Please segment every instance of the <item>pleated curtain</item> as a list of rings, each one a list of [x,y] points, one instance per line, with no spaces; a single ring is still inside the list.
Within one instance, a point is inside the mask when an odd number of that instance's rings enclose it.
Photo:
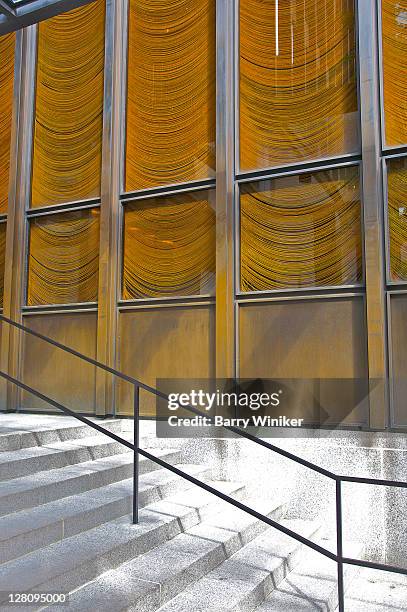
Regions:
[[[146,199],[126,205],[124,219],[123,299],[181,296],[205,294],[213,293],[215,284],[215,224],[214,191],[199,191],[183,194]]]
[[[316,172],[303,175],[245,184],[241,191],[241,290],[246,291],[263,291],[267,290],[354,284],[362,280],[362,260],[359,179],[357,167]]]
[[[350,0],[240,0],[240,95],[239,99],[240,165],[242,170],[254,170],[312,159],[335,156],[359,150],[358,115],[355,58],[356,50],[354,1]]]
[[[13,90],[14,76],[15,33],[0,36],[0,56],[1,60],[0,65],[0,214],[6,213],[8,206],[9,184],[11,135],[12,123]]]
[[[407,106],[406,102],[407,94],[407,0],[382,0],[382,36],[383,58],[383,78],[385,121],[385,132],[387,146],[407,145]]]
[[[100,226],[99,217],[99,208],[43,216],[33,219],[30,224],[30,236],[28,270],[28,282],[27,305],[59,304],[97,301],[98,285],[99,239]]]
[[[103,110],[105,11],[104,0],[97,0],[84,6],[39,23],[38,44],[32,183],[32,207],[51,205],[96,197],[100,194]]]
[[[407,280],[407,159],[401,158],[402,159],[390,161],[388,167],[388,204],[390,247],[390,261],[391,277],[393,281]]]
[[[215,164],[215,0],[130,0],[128,65],[125,191],[130,191],[151,187],[180,183],[214,176]]]

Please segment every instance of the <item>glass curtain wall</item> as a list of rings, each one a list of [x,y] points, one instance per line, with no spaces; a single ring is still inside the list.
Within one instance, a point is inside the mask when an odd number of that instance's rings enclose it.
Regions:
[[[242,377],[250,371],[245,364],[259,362],[259,375],[270,376],[258,339],[279,347],[280,376],[292,376],[296,362],[299,374],[313,375],[300,357],[306,335],[318,317],[320,338],[314,376],[362,378],[367,375],[365,209],[362,139],[359,43],[363,26],[358,20],[359,0],[235,0],[235,23],[222,22],[223,7],[214,0],[106,0],[97,1],[40,23],[36,28],[35,91],[32,113],[32,148],[29,195],[23,217],[26,227],[23,313],[28,314],[56,311],[82,317],[78,310],[93,312],[99,323],[111,317],[117,323],[114,335],[108,338],[118,368],[154,384],[156,376],[213,377],[223,342],[219,341],[222,316],[233,331],[228,340],[234,372]],[[395,337],[391,297],[397,295],[397,320],[407,315],[407,261],[405,216],[407,132],[405,62],[407,50],[406,0],[377,0],[378,62],[381,126],[380,156],[383,164],[383,240],[385,247],[386,286],[381,289],[388,299],[389,337]],[[5,252],[15,35],[1,37],[0,100],[0,271]],[[112,311],[98,311],[108,253],[118,253],[110,287]],[[231,244],[229,298],[234,313],[224,308],[223,275],[219,257],[225,243]],[[117,145],[119,186],[114,186],[107,167]],[[348,350],[341,365],[331,357],[341,351],[340,329],[346,330]],[[389,369],[405,360],[404,349],[390,346]],[[300,311],[302,324],[289,342],[283,338]],[[215,155],[224,145],[230,162],[225,185],[224,161]],[[130,398],[119,394],[119,411],[131,413]],[[99,339],[91,332],[92,354],[98,355]],[[110,226],[103,215],[107,205],[112,207]],[[229,197],[232,211],[217,210]],[[359,414],[351,424],[367,424]],[[233,76],[226,84],[226,72],[232,68]],[[328,354],[323,338],[334,347]],[[235,53],[223,54],[228,43]],[[332,307],[338,316],[332,322]]]

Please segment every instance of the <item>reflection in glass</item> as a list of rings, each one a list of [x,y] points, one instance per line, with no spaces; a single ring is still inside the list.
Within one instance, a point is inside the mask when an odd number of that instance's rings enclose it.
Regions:
[[[383,81],[384,91],[386,145],[393,146],[407,143],[407,106],[406,102],[407,92],[407,0],[382,0]]]
[[[6,213],[8,206],[9,183],[11,134],[12,122],[13,89],[14,77],[14,62],[15,40],[15,34],[11,33],[0,37],[0,56],[1,60],[0,65],[0,214]]]
[[[92,198],[100,195],[103,107],[104,56],[105,8],[104,0],[99,0],[39,23],[34,138],[32,192],[32,206],[35,207]]]
[[[360,282],[362,278],[361,213],[358,169],[354,167],[334,169],[245,184],[241,187],[241,291],[261,291],[273,289],[346,285]]]
[[[129,25],[128,79],[125,190],[130,191],[149,187],[180,183],[214,176],[215,162],[215,0],[174,0],[169,1],[146,0],[130,0]]]
[[[214,191],[198,191],[184,194],[157,197],[140,200],[125,206],[124,227],[123,285],[122,290],[123,299],[129,299],[195,295],[213,293],[215,281],[215,224]]]
[[[353,0],[278,0],[267,2],[260,0],[240,0],[240,166],[242,170],[257,169],[354,152],[359,149],[356,77],[355,62],[355,17]]]
[[[407,158],[403,158],[396,160],[392,160],[388,162],[388,211],[390,244],[390,265],[391,279],[394,281],[407,280]]]
[[[54,304],[59,304],[96,301],[98,288],[99,238],[99,208],[38,217],[33,219],[30,224],[30,235],[28,273],[28,290],[27,305]]]

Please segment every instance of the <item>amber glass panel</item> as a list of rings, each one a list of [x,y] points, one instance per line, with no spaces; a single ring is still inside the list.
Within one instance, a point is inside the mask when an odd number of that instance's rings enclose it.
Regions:
[[[243,291],[270,290],[274,289],[344,285],[356,283],[362,279],[361,233],[361,213],[358,170],[354,168],[342,168],[259,182],[243,185],[241,192],[241,287]]]
[[[353,152],[359,149],[356,77],[355,72],[355,20],[353,0],[258,0],[240,0],[240,165],[243,170],[256,169]]]
[[[215,167],[215,0],[130,0],[129,25],[127,122],[125,190],[129,191],[155,186],[184,182],[213,176]]]
[[[135,202],[126,206],[124,218],[124,246],[123,299],[205,294],[212,293],[214,289],[215,263],[215,226],[214,193],[206,191],[147,199]]]
[[[7,227],[5,222],[0,223],[0,307],[3,307],[4,287],[5,261],[6,241],[6,231]]]
[[[407,0],[382,0],[382,24],[383,58],[384,100],[385,112],[386,144],[393,146],[407,143],[407,106],[406,102],[407,90]]]
[[[11,135],[14,71],[15,33],[0,36],[0,143],[0,214],[7,212],[8,204],[9,179],[10,163],[10,151]]]
[[[105,10],[103,0],[98,0],[87,5],[39,23],[37,82],[35,120],[32,195],[32,206],[50,205],[100,196],[102,132]]]
[[[407,280],[407,158],[401,158],[403,159],[388,161],[388,205],[390,244],[390,263],[391,277],[393,281]]]
[[[99,209],[86,210],[52,215],[37,218],[30,223],[30,238],[27,305],[74,303],[81,302],[97,301],[98,279],[99,245]]]

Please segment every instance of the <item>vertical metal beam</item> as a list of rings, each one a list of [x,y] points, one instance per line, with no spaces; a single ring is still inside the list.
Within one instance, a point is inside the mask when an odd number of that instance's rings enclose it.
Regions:
[[[99,270],[97,347],[97,360],[115,368],[116,350],[117,306],[117,281],[119,270],[120,205],[119,198],[121,182],[121,127],[123,102],[122,97],[124,73],[125,24],[126,4],[123,0],[107,0],[105,52],[104,114],[103,135],[102,172],[101,199],[101,220]],[[113,376],[98,370],[96,378],[96,413],[101,415],[114,413],[114,383]]]
[[[235,174],[234,159],[235,136],[234,131],[235,104],[234,93],[234,48],[235,0],[217,0],[216,5],[216,376],[219,378],[235,376],[235,350],[234,281],[234,178]]]
[[[342,482],[338,479],[336,482],[336,524],[337,546],[337,578],[338,600],[338,612],[345,612],[345,604],[344,593],[345,589],[344,580],[343,547],[343,523],[342,504]]]
[[[366,290],[368,359],[370,390],[370,426],[374,428],[384,428],[387,422],[388,410],[387,356],[385,283],[385,266],[384,262],[382,189],[380,156],[381,152],[378,51],[377,20],[377,6],[374,0],[357,0],[361,120],[362,154],[362,184],[365,244]]]
[[[139,520],[139,453],[138,451],[140,443],[139,436],[139,425],[140,403],[140,388],[138,385],[134,385],[134,396],[133,429],[134,434],[133,439],[134,450],[133,455],[133,524],[138,524]]]
[[[4,315],[21,323],[25,284],[26,224],[26,213],[30,200],[32,135],[34,104],[37,27],[32,26],[17,32],[14,99],[11,154],[9,207],[7,224],[4,291]],[[22,360],[22,349],[18,330],[11,330],[3,323],[1,346],[1,360],[2,368],[15,378],[19,378],[19,372]],[[3,409],[14,410],[18,407],[19,396],[18,389],[9,383],[6,394],[2,396]]]

